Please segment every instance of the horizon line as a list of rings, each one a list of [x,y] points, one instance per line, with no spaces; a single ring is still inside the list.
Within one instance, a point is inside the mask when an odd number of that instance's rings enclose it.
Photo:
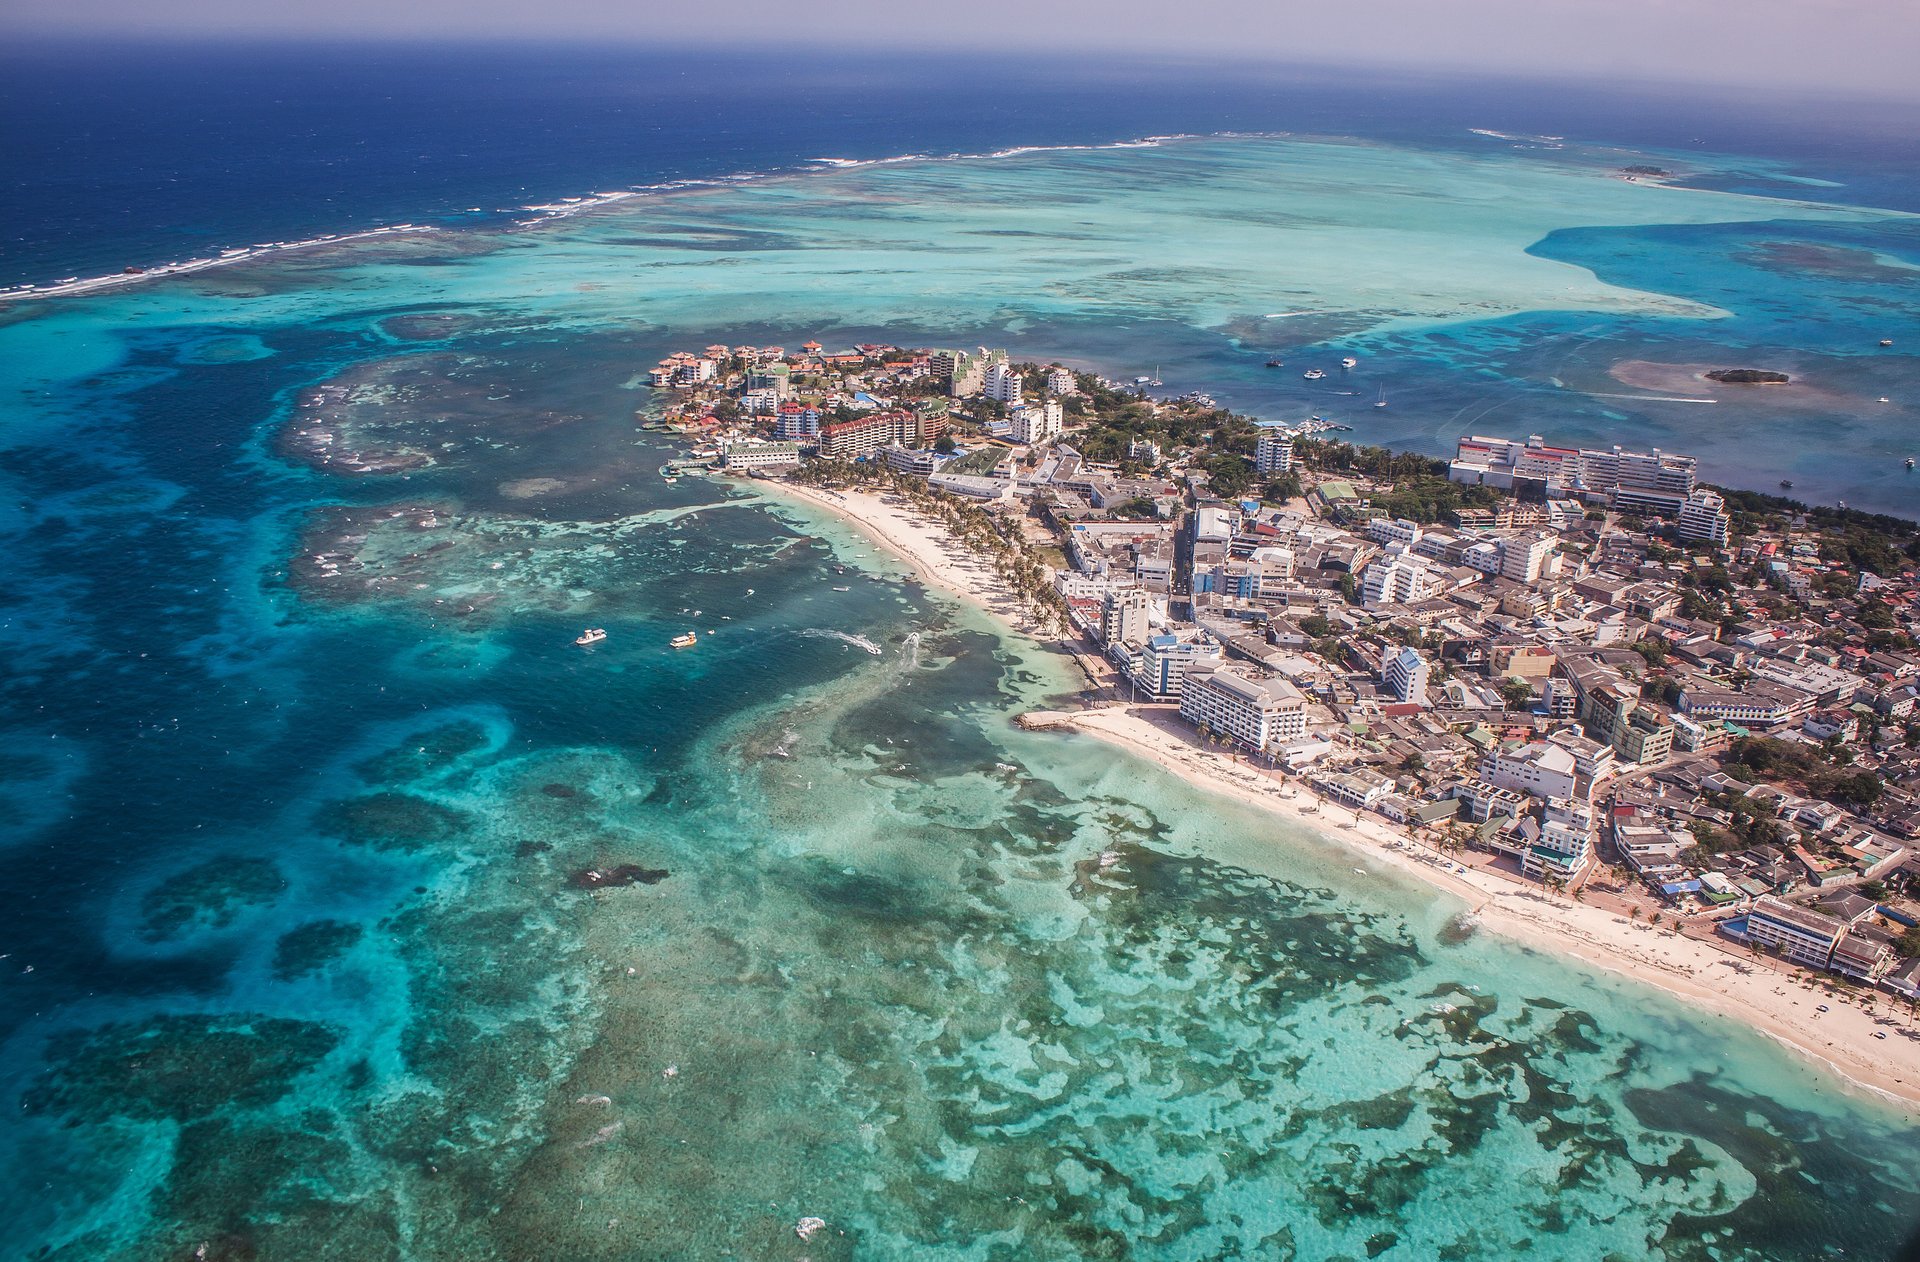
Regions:
[[[1091,77],[1085,72],[1111,66],[1252,76],[1280,73],[1308,76],[1361,72],[1401,78],[1410,87],[1494,82],[1518,87],[1658,90],[1691,99],[1731,104],[1870,103],[1920,109],[1920,83],[1906,95],[1887,85],[1836,85],[1829,81],[1760,84],[1736,79],[1683,77],[1652,72],[1629,74],[1592,68],[1552,70],[1457,61],[1426,63],[1392,56],[1358,57],[1343,54],[1275,56],[1252,51],[1148,50],[1117,44],[1083,48],[1075,65],[1063,66],[1052,53],[996,50],[995,70],[1045,70],[1064,84]],[[827,57],[841,64],[952,59],[955,50],[980,51],[992,43],[964,44],[854,42],[825,38],[756,42],[687,36],[653,38],[627,33],[520,33],[476,31],[371,36],[327,31],[143,30],[104,33],[80,27],[13,26],[0,21],[7,42],[0,59],[19,59],[36,51],[77,51],[93,55],[161,46],[233,50],[266,48],[461,52],[482,50],[591,52],[610,57],[643,50],[743,59]]]

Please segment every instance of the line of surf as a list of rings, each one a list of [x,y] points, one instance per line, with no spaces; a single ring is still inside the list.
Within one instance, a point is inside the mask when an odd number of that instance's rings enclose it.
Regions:
[[[175,261],[87,278],[67,277],[48,284],[28,283],[0,288],[0,302],[86,294],[136,284],[161,277],[176,276],[256,260],[267,256],[398,235],[445,231],[431,226],[406,223],[348,232],[328,234],[293,241],[273,242],[226,249],[215,255]]]
[[[921,162],[981,161],[1012,158],[1039,153],[1153,148],[1170,142],[1215,138],[1252,138],[1266,133],[1222,132],[1156,135],[1090,144],[1017,146],[988,151],[931,154],[913,153],[874,158],[813,157],[790,165],[704,177],[674,179],[496,209],[493,215],[507,217],[513,227],[530,227],[599,210],[639,198],[705,188],[719,188],[798,175]],[[277,254],[359,242],[397,234],[470,231],[499,226],[497,222],[482,224],[416,224],[410,222],[320,235],[304,239],[227,248],[217,254],[138,267],[91,277],[65,277],[48,283],[30,282],[0,288],[0,304],[36,299],[87,295],[163,278],[248,262]]]

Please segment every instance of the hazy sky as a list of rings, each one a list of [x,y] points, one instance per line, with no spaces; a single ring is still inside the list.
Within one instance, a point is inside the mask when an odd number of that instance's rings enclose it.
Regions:
[[[1082,50],[1103,49],[1299,62],[1346,62],[1703,82],[1920,98],[1920,0],[1350,0],[1340,3],[1287,0],[943,0],[781,0],[719,0],[666,4],[629,0],[0,0],[0,31],[136,36],[525,37],[938,48],[977,55],[1057,53],[1067,63]]]

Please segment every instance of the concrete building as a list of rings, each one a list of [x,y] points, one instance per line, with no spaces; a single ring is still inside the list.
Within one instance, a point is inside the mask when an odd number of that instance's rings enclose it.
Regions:
[[[1387,656],[1383,663],[1381,674],[1382,684],[1403,702],[1420,705],[1426,704],[1426,692],[1430,669],[1425,659],[1412,646],[1403,646],[1400,650]]]
[[[774,391],[778,399],[785,400],[789,398],[791,386],[791,367],[784,363],[773,363],[758,367],[748,374],[746,385],[749,390],[770,389]]]
[[[1611,746],[1578,734],[1569,729],[1556,732],[1547,737],[1548,742],[1563,749],[1572,756],[1576,781],[1587,786],[1595,786],[1613,776],[1617,770],[1615,752]]]
[[[1769,895],[1758,898],[1747,917],[1746,933],[1750,941],[1773,950],[1791,961],[1816,968],[1826,968],[1831,960],[1834,948],[1848,927],[1843,921]]]
[[[1814,708],[1814,698],[1809,694],[1761,679],[1752,679],[1739,691],[1718,687],[1708,682],[1688,683],[1679,694],[1679,710],[1697,721],[1716,719],[1746,728],[1770,728],[1788,724],[1798,725]]]
[[[1677,531],[1679,537],[1686,540],[1706,542],[1724,546],[1729,540],[1730,515],[1724,512],[1724,498],[1712,491],[1702,488],[1694,491],[1681,505],[1678,512]]]
[[[1210,671],[1221,666],[1222,652],[1218,645],[1205,641],[1186,639],[1170,634],[1149,635],[1130,677],[1137,688],[1159,700],[1177,700],[1181,695],[1188,675],[1197,671]]]
[[[1697,462],[1691,457],[1662,452],[1659,448],[1646,453],[1632,452],[1615,445],[1607,449],[1578,449],[1549,446],[1541,436],[1531,435],[1524,441],[1476,436],[1460,438],[1448,475],[1454,481],[1472,485],[1487,485],[1544,498],[1551,492],[1606,497],[1619,509],[1673,514],[1694,491],[1697,483]]]
[[[1649,766],[1666,762],[1673,748],[1675,736],[1674,723],[1661,713],[1646,706],[1637,706],[1625,714],[1625,721],[1616,724],[1610,743],[1623,761]]]
[[[1181,694],[1180,713],[1188,721],[1228,737],[1247,749],[1263,750],[1306,734],[1305,697],[1291,684],[1279,678],[1257,678],[1239,668],[1223,666],[1211,671],[1194,671],[1188,674]]]
[[[1109,644],[1122,644],[1136,648],[1145,645],[1150,635],[1150,617],[1152,602],[1149,594],[1139,588],[1108,592],[1103,606],[1101,625],[1102,637]]]
[[[1392,545],[1384,554],[1369,565],[1364,573],[1361,586],[1362,604],[1369,608],[1393,604],[1411,604],[1430,598],[1437,590],[1439,579],[1429,564],[1400,545]]]
[[[820,420],[818,408],[792,400],[779,405],[775,418],[774,435],[777,440],[803,442],[810,441],[818,437],[820,429]]]
[[[1857,925],[1846,930],[1834,944],[1829,964],[1831,970],[1870,984],[1876,983],[1888,973],[1899,960],[1890,942],[1876,933]]]
[[[1233,537],[1235,532],[1232,513],[1220,507],[1207,506],[1198,509],[1193,515],[1193,537],[1196,544],[1216,543],[1226,545]]]
[[[723,466],[729,469],[749,471],[763,469],[793,467],[801,462],[799,444],[791,442],[729,444],[723,450]]]
[[[1011,436],[1015,442],[1032,445],[1046,442],[1062,433],[1064,418],[1063,405],[1056,399],[1048,399],[1043,402],[1028,404],[1013,411],[1011,419],[1012,423]]]
[[[1556,798],[1548,800],[1543,812],[1540,834],[1536,842],[1521,854],[1522,872],[1537,879],[1550,876],[1566,880],[1573,879],[1586,867],[1592,856],[1597,829],[1595,811],[1588,803]]]
[[[1255,456],[1256,471],[1263,474],[1286,473],[1293,467],[1293,445],[1291,437],[1283,432],[1268,429],[1258,437]]]
[[[891,445],[912,449],[929,446],[946,432],[947,416],[942,412],[877,411],[862,417],[821,427],[819,438],[819,454],[826,458],[855,458],[874,454]]]
[[[896,446],[890,446],[882,449],[881,455],[884,462],[890,470],[914,476],[928,477],[939,467],[939,460],[932,451],[908,449]]]
[[[1420,525],[1410,520],[1386,518],[1375,519],[1367,524],[1367,535],[1370,540],[1383,544],[1400,544],[1411,548],[1419,542],[1424,532]]]
[[[1514,790],[1534,797],[1572,799],[1576,797],[1577,780],[1574,755],[1557,745],[1537,741],[1512,751],[1495,751],[1487,755],[1480,767],[1481,777],[1496,787]]]
[[[703,383],[713,379],[717,370],[717,365],[713,360],[702,358],[681,363],[676,369],[674,375],[675,385],[693,385]]]
[[[1313,782],[1315,788],[1335,801],[1357,812],[1370,809],[1391,793],[1392,783],[1388,778],[1365,767],[1348,771],[1329,771],[1314,777]]]
[[[1020,373],[1010,365],[1003,362],[992,364],[985,369],[981,390],[984,396],[1010,406],[1021,402],[1024,384]]]
[[[1004,364],[1006,357],[1005,351],[989,351],[981,347],[977,354],[959,351],[933,351],[928,358],[928,375],[945,384],[948,394],[955,398],[973,397],[981,392],[988,367],[994,363]]]
[[[1499,574],[1518,583],[1533,584],[1541,578],[1545,564],[1557,545],[1557,536],[1551,532],[1542,530],[1510,537],[1501,541]]]
[[[1077,381],[1072,371],[1057,365],[1049,367],[1046,374],[1046,390],[1051,394],[1057,396],[1067,396],[1078,392]]]

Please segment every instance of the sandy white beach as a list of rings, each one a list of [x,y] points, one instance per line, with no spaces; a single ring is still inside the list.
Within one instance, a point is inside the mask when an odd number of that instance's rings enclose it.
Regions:
[[[1268,811],[1363,853],[1370,862],[1406,872],[1462,900],[1483,929],[1536,949],[1566,954],[1659,988],[1705,1011],[1740,1020],[1870,1091],[1920,1109],[1920,1033],[1905,1006],[1882,992],[1872,1010],[1829,989],[1803,970],[1785,971],[1748,953],[1652,926],[1605,908],[1554,895],[1534,884],[1441,855],[1382,817],[1322,801],[1304,785],[1267,772],[1202,743],[1164,707],[1114,706],[1023,715],[1025,726],[1075,733],[1108,742],[1214,793]],[[1023,634],[1035,630],[989,562],[970,554],[941,526],[888,497],[861,490],[830,491],[778,482],[769,488],[835,513],[944,592],[975,603]]]
[[[829,511],[855,525],[885,551],[912,567],[931,586],[976,604],[1007,626],[1026,634],[1036,630],[1033,620],[1024,613],[1023,603],[996,572],[991,562],[956,542],[942,524],[921,515],[895,497],[859,489],[826,490],[787,482],[754,482],[773,495],[797,499]]]

